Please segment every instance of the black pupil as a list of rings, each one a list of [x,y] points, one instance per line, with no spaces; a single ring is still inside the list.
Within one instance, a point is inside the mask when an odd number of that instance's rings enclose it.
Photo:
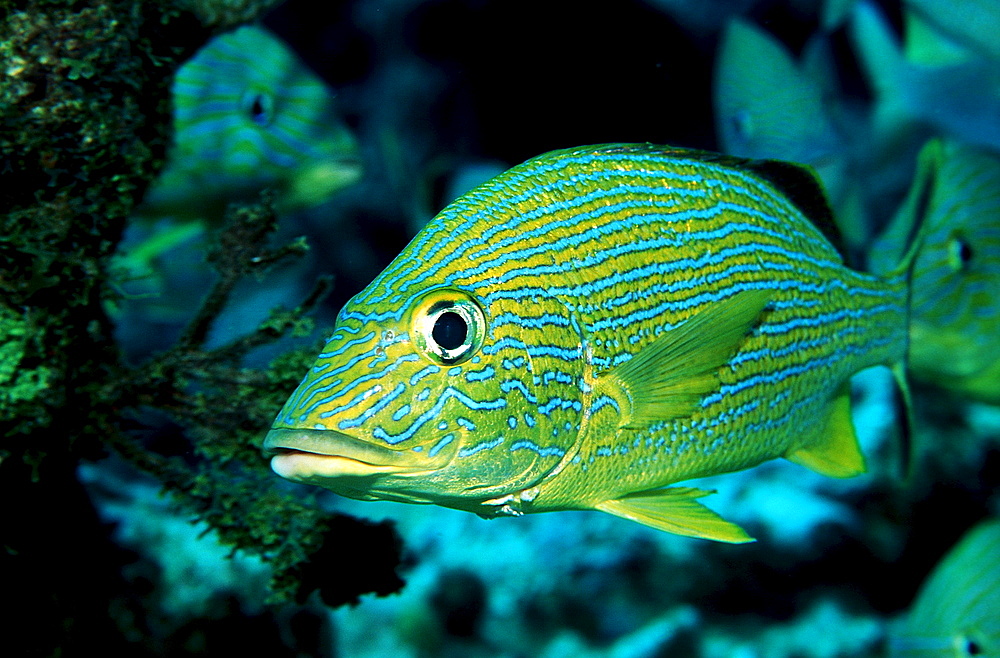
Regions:
[[[265,104],[265,100],[262,95],[258,94],[254,96],[250,109],[250,115],[252,120],[256,123],[260,125],[266,124],[268,120],[267,111]]]
[[[468,332],[468,327],[466,322],[458,313],[447,311],[438,316],[432,330],[432,337],[437,344],[442,348],[446,350],[453,350],[465,344]]]
[[[971,260],[973,255],[971,246],[966,241],[959,241],[958,250],[958,255],[960,260],[963,265],[967,265]]]

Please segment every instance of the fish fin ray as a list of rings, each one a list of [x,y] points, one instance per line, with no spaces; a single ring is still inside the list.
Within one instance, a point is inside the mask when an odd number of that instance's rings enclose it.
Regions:
[[[598,376],[598,388],[623,401],[621,426],[636,429],[644,427],[654,422],[690,416],[697,408],[702,397],[719,388],[718,370],[731,358],[737,347],[758,319],[768,302],[770,293],[764,290],[750,290],[739,293],[696,314],[643,349],[632,359]]]
[[[894,377],[896,385],[895,395],[896,405],[896,414],[900,422],[899,439],[900,473],[904,482],[911,482],[913,478],[916,459],[916,449],[914,439],[914,430],[915,424],[913,402],[906,374],[906,365],[901,362],[891,366],[891,371]]]
[[[786,459],[826,476],[842,478],[852,477],[863,473],[867,470],[865,460],[859,446],[851,415],[850,394],[850,384],[846,381],[831,403],[831,409],[819,440],[810,445],[795,450],[785,455]]]
[[[659,530],[675,534],[730,543],[743,543],[755,541],[740,526],[725,520],[715,512],[701,504],[696,499],[715,492],[688,487],[671,487],[632,493],[617,499],[605,501],[596,505],[597,509]]]

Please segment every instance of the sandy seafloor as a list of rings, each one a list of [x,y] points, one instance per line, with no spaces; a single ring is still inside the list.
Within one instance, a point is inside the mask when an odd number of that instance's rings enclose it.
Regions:
[[[324,495],[322,504],[363,518],[394,520],[405,545],[404,590],[389,597],[364,596],[358,606],[328,610],[311,600],[306,607],[311,624],[290,623],[292,612],[264,607],[268,569],[255,560],[216,546],[210,533],[171,513],[152,482],[112,460],[80,469],[104,519],[116,523],[115,540],[158,568],[154,580],[165,628],[241,615],[272,625],[288,655],[374,656],[616,656],[787,657],[880,656],[892,622],[904,614],[925,574],[966,529],[997,511],[996,484],[1000,477],[1000,410],[922,385],[915,388],[919,476],[907,483],[900,481],[890,378],[885,370],[866,371],[854,381],[855,420],[872,472],[850,480],[830,480],[782,460],[694,484],[720,491],[706,503],[759,538],[754,545],[723,545],[669,535],[599,513],[561,513],[492,521],[442,508],[359,502]],[[307,263],[265,285],[248,288],[215,329],[217,341],[247,330],[275,304],[295,297],[315,273],[334,271],[336,289],[318,317],[329,325],[339,305],[368,282],[439,207],[469,183],[549,149],[610,141],[644,141],[717,149],[711,114],[711,54],[725,15],[742,10],[797,49],[817,26],[816,9],[806,2],[718,1],[711,11],[677,2],[620,2],[589,10],[573,2],[399,1],[358,0],[317,10],[311,2],[290,2],[265,21],[296,48],[322,77],[334,86],[365,157],[366,179],[322,206],[289,219],[284,234],[307,233],[315,249]],[[137,311],[119,331],[134,359],[164,347],[181,325],[152,325]],[[864,86],[837,33],[847,93],[865,102]],[[198,654],[196,642],[171,654]],[[176,254],[178,263],[198,258],[193,252]],[[882,3],[898,20],[899,6]]]

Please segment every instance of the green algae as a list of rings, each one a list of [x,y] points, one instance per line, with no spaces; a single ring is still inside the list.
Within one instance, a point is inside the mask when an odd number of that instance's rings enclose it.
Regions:
[[[7,431],[18,431],[23,428],[17,423],[18,419],[30,419],[37,418],[37,407],[43,404],[48,391],[52,385],[55,373],[53,369],[43,364],[32,365],[27,358],[32,346],[32,324],[29,318],[17,314],[11,310],[0,307],[0,423],[14,423],[13,427]]]
[[[176,345],[138,367],[125,363],[113,337],[113,323],[104,311],[116,298],[111,258],[132,209],[162,165],[170,134],[169,82],[176,67],[220,28],[255,18],[275,0],[238,0],[182,2],[33,0],[0,5],[0,151],[0,478],[22,501],[32,501],[41,480],[48,491],[73,474],[74,464],[115,452],[159,480],[178,506],[213,525],[223,544],[261,556],[274,567],[274,599],[303,598],[311,589],[337,586],[306,578],[306,563],[331,545],[330,517],[308,499],[291,494],[270,474],[260,441],[272,419],[317,352],[314,345],[277,356],[266,368],[245,367],[242,360],[254,349],[286,336],[306,336],[314,328],[308,314],[330,286],[325,280],[296,309],[276,309],[258,330],[220,347],[205,349],[205,336],[239,280],[264,276],[272,265],[306,251],[301,240],[274,249],[266,244],[276,224],[267,200],[234,209],[207,256],[218,272],[218,281]],[[159,453],[142,442],[156,413],[170,417],[198,459]],[[7,556],[27,557],[30,540],[7,526]],[[393,575],[400,551],[396,545],[383,568]],[[355,527],[363,537],[365,528],[340,519],[338,528]],[[362,589],[333,599],[352,600]]]

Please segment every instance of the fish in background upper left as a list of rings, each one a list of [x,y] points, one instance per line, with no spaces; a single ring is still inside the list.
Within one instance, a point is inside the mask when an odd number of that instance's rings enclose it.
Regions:
[[[256,200],[264,187],[275,191],[275,210],[281,216],[320,204],[360,178],[362,171],[356,139],[340,117],[334,92],[280,39],[265,28],[251,25],[215,37],[178,70],[172,87],[174,141],[167,153],[167,164],[134,211],[114,262],[116,284],[126,295],[108,310],[118,319],[137,316],[160,323],[177,324],[187,318],[198,303],[209,274],[200,252],[180,249],[193,244],[208,228],[219,223],[229,202]]]
[[[356,140],[338,115],[334,93],[280,39],[263,27],[250,25],[216,37],[178,70],[172,89],[174,108],[174,142],[167,155],[168,165],[147,193],[137,212],[140,216],[209,219],[220,217],[228,202],[255,198],[263,187],[276,188],[278,212],[286,212],[319,204],[337,190],[358,180],[361,170]]]

